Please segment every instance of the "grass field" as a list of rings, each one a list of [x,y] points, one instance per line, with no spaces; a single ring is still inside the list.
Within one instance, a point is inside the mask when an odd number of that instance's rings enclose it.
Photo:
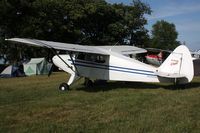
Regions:
[[[127,83],[119,82],[111,82],[104,85],[99,85],[90,89],[85,88],[79,83],[72,86],[72,90],[68,92],[61,92],[57,89],[60,83],[66,81],[66,75],[63,73],[56,73],[49,78],[46,76],[35,76],[22,78],[0,79],[0,133],[13,132],[21,133],[26,132],[80,132],[93,133],[97,132],[108,133],[124,132],[139,133],[161,133],[200,133],[200,77],[195,77],[192,83],[184,89],[173,89],[173,86],[162,84]]]

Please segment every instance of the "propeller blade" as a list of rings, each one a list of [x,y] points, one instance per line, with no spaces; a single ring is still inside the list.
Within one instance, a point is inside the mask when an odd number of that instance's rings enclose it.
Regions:
[[[54,65],[53,63],[49,71],[48,76],[49,78],[50,76],[51,75],[53,71],[55,66]]]

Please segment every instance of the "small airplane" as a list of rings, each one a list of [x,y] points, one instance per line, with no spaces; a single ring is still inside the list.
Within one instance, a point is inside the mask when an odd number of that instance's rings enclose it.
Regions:
[[[200,50],[196,50],[198,51],[191,52],[191,54],[194,60],[196,59],[200,59]]]
[[[150,64],[154,65],[159,66],[162,64],[163,60],[163,56],[162,51],[158,54],[148,54],[144,57],[146,57],[146,61]]]
[[[70,85],[77,80],[82,77],[89,79],[87,83],[92,83],[91,79],[108,80],[118,81],[141,82],[168,82],[178,84],[184,84],[188,83],[192,81],[194,75],[194,71],[192,59],[190,52],[186,46],[182,45],[178,46],[167,58],[161,65],[160,67],[156,67],[145,63],[133,58],[132,54],[133,55],[147,52],[147,50],[133,46],[121,45],[123,46],[89,46],[74,44],[56,42],[32,39],[18,38],[5,39],[8,41],[17,42],[16,44],[23,43],[23,44],[32,45],[40,47],[45,47],[51,49],[55,55],[52,59],[54,64],[61,69],[71,75],[67,83],[60,84],[59,89],[65,91],[63,90],[68,90]],[[56,50],[62,50],[67,51],[67,54],[58,54]]]

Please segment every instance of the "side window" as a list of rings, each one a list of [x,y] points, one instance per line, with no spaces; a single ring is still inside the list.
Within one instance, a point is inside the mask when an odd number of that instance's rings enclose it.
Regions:
[[[84,60],[85,60],[85,54],[83,53],[79,53],[77,57],[77,59]]]
[[[100,63],[105,63],[105,57],[101,55],[97,55],[96,58],[95,62]]]
[[[97,57],[93,54],[87,54],[85,60],[88,61],[95,62],[96,58]]]
[[[82,60],[93,62],[100,63],[105,63],[106,61],[106,57],[102,55],[93,54],[83,53],[79,53],[76,58]]]

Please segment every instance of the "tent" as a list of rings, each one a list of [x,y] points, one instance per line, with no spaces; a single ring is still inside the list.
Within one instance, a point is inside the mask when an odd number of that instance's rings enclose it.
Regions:
[[[35,75],[48,74],[49,71],[52,65],[52,64],[47,62],[45,59],[46,58],[32,58],[28,63],[24,64],[23,63],[24,69],[25,74],[29,76],[31,75]]]
[[[195,59],[197,60],[193,60],[194,66],[194,75],[196,76],[200,76],[200,59]]]
[[[8,65],[4,65],[0,64],[0,75],[1,73]]]
[[[11,65],[10,65],[7,67],[1,72],[0,77],[21,77],[25,76],[24,71],[23,73],[23,68],[19,66]]]
[[[9,63],[7,60],[7,59],[6,55],[4,55],[0,54],[0,65],[6,65],[4,64],[8,65]]]

